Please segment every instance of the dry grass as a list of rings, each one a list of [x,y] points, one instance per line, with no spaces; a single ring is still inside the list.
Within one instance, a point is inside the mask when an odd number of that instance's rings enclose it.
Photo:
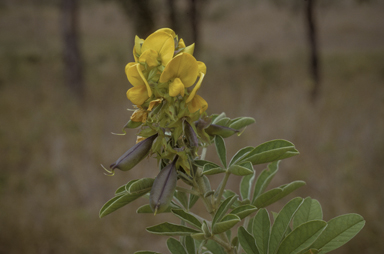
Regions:
[[[99,163],[110,164],[134,142],[134,135],[120,136],[109,135],[111,131],[117,132],[130,116],[125,109],[131,106],[125,95],[125,90],[130,86],[123,71],[125,64],[132,60],[131,51],[134,36],[126,19],[112,3],[83,5],[81,13],[82,46],[86,63],[87,97],[82,108],[73,100],[71,95],[63,86],[57,11],[53,6],[43,7],[14,5],[0,10],[0,57],[2,65],[0,69],[0,160],[2,167],[0,174],[0,200],[2,207],[0,214],[0,253],[131,253],[144,247],[165,252],[165,237],[150,236],[144,228],[168,219],[178,221],[166,215],[138,215],[133,212],[146,200],[140,200],[102,219],[98,219],[98,210],[117,188],[131,179],[154,175],[155,161],[145,161],[129,173],[119,173],[114,177],[105,177]],[[209,113],[226,112],[230,117],[251,116],[258,121],[241,136],[228,139],[229,155],[245,145],[254,145],[274,138],[285,138],[295,143],[302,155],[282,162],[281,174],[272,184],[277,185],[298,179],[304,180],[309,184],[297,193],[305,197],[309,195],[322,202],[326,220],[346,212],[358,212],[366,218],[368,224],[354,240],[336,253],[378,253],[383,250],[384,222],[382,215],[384,195],[382,186],[384,155],[384,26],[383,5],[379,3],[359,6],[349,5],[319,10],[320,40],[322,48],[323,80],[322,94],[316,106],[308,102],[308,93],[311,86],[306,69],[306,46],[301,16],[263,4],[257,4],[244,0],[235,5],[228,0],[221,4],[212,2],[205,11],[203,22],[203,44],[199,59],[206,62],[209,72],[199,93],[209,102]],[[235,177],[229,183],[235,187],[240,179]],[[214,151],[209,151],[209,159],[216,160]]]

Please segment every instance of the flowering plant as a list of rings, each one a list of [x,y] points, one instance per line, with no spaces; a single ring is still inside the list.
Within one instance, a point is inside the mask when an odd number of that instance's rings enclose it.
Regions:
[[[321,205],[318,201],[309,197],[305,198],[296,197],[288,202],[279,213],[273,213],[273,224],[266,207],[278,201],[306,183],[302,181],[297,181],[267,190],[269,184],[278,171],[280,161],[299,154],[294,145],[287,140],[273,140],[254,147],[250,146],[240,149],[228,162],[226,148],[224,139],[235,134],[240,135],[245,127],[255,122],[254,118],[246,117],[228,118],[225,113],[207,115],[208,103],[197,93],[202,84],[207,71],[206,65],[193,57],[194,44],[187,46],[171,29],[165,28],[156,31],[144,40],[136,36],[133,51],[135,62],[127,63],[125,70],[128,80],[134,86],[127,91],[127,97],[134,105],[135,109],[124,129],[137,129],[137,143],[113,163],[108,171],[112,176],[116,169],[127,171],[131,169],[147,156],[155,156],[160,170],[156,177],[132,180],[117,189],[114,196],[100,210],[101,218],[143,196],[148,196],[149,204],[139,207],[136,213],[171,213],[182,220],[180,225],[165,222],[146,229],[151,233],[180,237],[168,239],[167,244],[169,251],[174,254],[184,253],[189,254],[203,253],[292,254],[328,253],[346,243],[360,231],[366,222],[359,214],[348,214],[337,217],[327,222],[323,220]],[[191,209],[198,199],[202,200],[211,218],[205,218],[192,212]],[[226,183],[231,175],[242,176],[238,194],[232,190],[226,189]],[[215,146],[221,165],[205,160],[206,148],[211,144]],[[208,175],[222,175],[222,181],[216,188],[212,189]],[[266,169],[256,175],[253,165],[268,163]],[[186,184],[188,188],[177,186],[180,180]],[[153,251],[137,251],[142,254],[158,253]]]

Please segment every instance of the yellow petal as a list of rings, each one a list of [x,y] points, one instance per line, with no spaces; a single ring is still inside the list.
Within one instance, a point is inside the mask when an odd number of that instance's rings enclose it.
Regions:
[[[183,39],[181,37],[178,43],[178,48],[185,48],[186,46]]]
[[[139,58],[139,62],[146,62],[149,67],[154,67],[159,65],[158,60],[157,62],[158,54],[155,50],[149,49],[148,49],[141,54]]]
[[[177,95],[181,94],[181,96],[184,96],[184,86],[182,82],[179,78],[176,78],[169,86],[169,95],[173,97],[177,96]]]
[[[203,74],[205,73],[201,73],[201,75],[197,83],[191,92],[189,96],[186,101],[186,103],[188,103],[195,97],[196,93],[199,89],[201,85],[205,75]]]
[[[194,43],[186,47],[183,51],[185,53],[187,53],[193,55],[194,51],[195,44]]]
[[[135,43],[134,48],[136,53],[139,55],[141,54],[141,47],[144,42],[144,40],[140,38],[136,35],[135,38]]]
[[[142,68],[141,64],[132,62],[126,65],[125,70],[127,77],[129,81],[134,87],[137,86],[146,85],[144,86],[148,89],[147,90],[148,97],[152,96],[152,91],[149,85],[142,72],[141,68]]]
[[[160,77],[160,82],[163,83],[167,82],[172,79],[176,78],[180,78],[181,82],[183,83],[185,87],[189,87],[193,85],[196,80],[198,72],[198,65],[196,59],[191,55],[186,53],[182,53],[173,58],[165,68],[163,72]]]
[[[145,85],[138,85],[140,86],[135,86],[129,89],[126,94],[128,99],[134,104],[139,106],[143,104],[149,97],[147,91],[147,89]]]
[[[159,30],[155,31],[155,33],[160,32],[164,32],[170,34],[174,39],[176,36],[176,35],[174,31],[172,29],[168,28],[160,28],[162,29],[157,29]]]
[[[168,33],[163,31],[159,31],[161,32],[156,32],[148,36],[146,40],[144,42],[141,49],[141,53],[149,49],[155,50],[159,55],[162,62],[162,65],[167,65],[168,63],[172,58],[174,54],[175,46],[174,40],[171,34]]]
[[[206,74],[207,68],[204,62],[198,61],[197,60],[198,66],[198,72],[201,73]]]
[[[147,110],[150,111],[154,108],[152,107],[154,107],[159,104],[163,101],[163,98],[161,98],[159,99],[153,100],[150,102]]]
[[[194,113],[199,110],[200,110],[200,114],[201,114],[206,111],[208,107],[208,103],[200,96],[199,95],[195,95],[191,102],[187,104],[188,108],[190,112],[190,113]]]
[[[141,136],[137,136],[136,144],[146,139],[146,138]]]

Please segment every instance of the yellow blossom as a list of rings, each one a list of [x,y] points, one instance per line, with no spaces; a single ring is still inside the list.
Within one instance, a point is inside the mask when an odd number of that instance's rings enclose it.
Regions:
[[[141,70],[142,66],[138,63],[137,63],[131,62],[133,63],[128,63],[125,68],[125,70],[127,77],[129,81],[134,87],[133,87],[127,91],[127,95],[128,99],[132,101],[132,103],[136,104],[137,105],[142,105],[148,98],[152,96],[152,92],[150,87]]]
[[[162,98],[154,100],[153,100],[150,102],[147,110],[149,111],[153,111],[152,110],[156,105],[160,104],[163,100]]]
[[[182,53],[173,58],[168,64],[165,68],[162,74],[161,74],[159,82],[164,83],[171,81],[169,88],[169,94],[174,97],[179,94],[184,95],[184,89],[193,85],[196,80],[198,72],[198,64],[195,58],[191,55],[187,53]]]
[[[200,96],[199,95],[195,95],[191,101],[187,104],[188,108],[188,111],[189,109],[190,113],[193,113],[199,110],[200,110],[200,114],[201,114],[206,111],[208,107],[208,103]]]
[[[163,31],[158,31],[148,36],[147,38],[142,45],[141,49],[141,53],[144,54],[146,50],[153,50],[158,53],[158,55],[161,61],[164,66],[168,64],[168,63],[172,58],[174,54],[175,46],[174,38],[173,37],[170,33]]]

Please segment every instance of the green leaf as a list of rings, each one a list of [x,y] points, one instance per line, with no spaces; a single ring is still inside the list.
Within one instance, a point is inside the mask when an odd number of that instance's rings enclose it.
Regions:
[[[135,122],[131,120],[129,120],[126,124],[123,129],[124,134],[125,133],[124,129],[127,128],[136,128],[142,125],[142,122]]]
[[[187,208],[188,206],[188,197],[186,193],[181,191],[177,191],[177,189],[174,194],[174,198],[180,202],[184,208]]]
[[[182,220],[198,228],[199,229],[201,228],[202,224],[198,219],[191,214],[181,209],[172,209],[171,211],[174,215],[178,217]]]
[[[208,240],[206,244],[203,246],[206,247],[211,253],[216,254],[227,254],[227,253],[224,249],[224,248],[214,241],[210,240]]]
[[[239,222],[242,220],[236,215],[232,214],[226,214],[220,222],[216,222],[214,225],[212,230],[213,234],[219,234],[224,232],[230,229],[234,226]]]
[[[256,246],[255,241],[255,240],[251,234],[247,232],[245,228],[241,226],[238,230],[238,237],[240,244],[244,250],[247,254],[259,254],[259,252]]]
[[[229,167],[228,171],[235,175],[241,176],[250,175],[254,173],[253,167],[251,163],[249,162],[245,162],[239,165],[236,164]]]
[[[244,157],[244,160],[252,162],[253,165],[266,163],[291,157],[295,155],[300,154],[299,153],[291,142],[284,140],[273,140],[262,144],[254,148],[248,155]]]
[[[133,254],[161,254],[161,253],[150,251],[138,251]]]
[[[212,175],[226,172],[227,171],[219,166],[215,167],[217,166],[210,164],[205,164],[203,168],[203,170],[202,174],[205,175]]]
[[[308,197],[306,198],[305,198],[303,203],[295,215],[293,219],[293,227],[294,229],[300,225],[306,222],[313,220],[322,220],[323,215],[322,213],[322,209],[320,203],[316,200],[309,197]]]
[[[215,122],[216,125],[225,126],[226,128],[228,124],[229,126],[230,118],[228,117],[224,117]]]
[[[252,226],[252,233],[256,241],[256,244],[260,253],[261,254],[268,254],[268,246],[270,234],[271,226],[269,215],[266,209],[262,208],[264,209],[260,209],[254,218]]]
[[[320,250],[319,254],[323,254],[331,251],[338,248],[346,243],[354,237],[365,225],[365,221],[361,215],[357,214],[345,214],[332,219],[328,223],[327,227],[311,247]]]
[[[277,251],[277,254],[296,254],[308,248],[319,236],[327,226],[327,224],[325,221],[317,220],[313,220],[300,225],[291,232],[281,243]]]
[[[230,214],[234,214],[238,216],[241,220],[243,219],[257,210],[258,209],[254,206],[247,204],[249,205],[243,205],[236,208],[231,211]]]
[[[216,150],[221,162],[225,169],[226,167],[227,169],[226,156],[226,149],[224,140],[221,136],[217,135],[214,137],[215,147],[216,145]]]
[[[237,195],[236,195],[229,197],[222,202],[216,212],[213,219],[212,223],[212,227],[214,226],[216,222],[221,221],[225,214],[231,206],[237,199]]]
[[[148,213],[153,214],[153,211],[149,204],[145,204],[145,205],[139,207],[136,211],[136,213]],[[181,208],[176,205],[172,203],[171,203],[167,209],[161,212],[158,213],[167,213],[171,212],[171,209],[179,209]]]
[[[283,198],[295,190],[304,185],[305,185],[305,181],[295,181],[286,185],[283,185],[277,188],[268,191],[262,194],[258,197],[256,199],[253,203],[256,207],[261,208],[265,207]]]
[[[205,233],[195,233],[190,235],[193,239],[194,239],[199,241],[207,239],[205,237]]]
[[[194,164],[199,167],[203,167],[207,164],[213,165],[215,167],[220,167],[220,166],[212,162],[204,160],[194,160],[193,163]]]
[[[218,121],[225,117],[226,117],[226,116],[225,112],[220,113],[222,114],[217,115],[215,114],[211,116],[212,118],[211,117],[212,121],[212,124],[217,124]]]
[[[173,238],[169,238],[167,241],[167,246],[169,250],[172,254],[187,254],[186,250],[185,249],[181,243],[177,240]]]
[[[269,253],[272,254],[276,253],[276,251],[280,243],[284,237],[287,229],[291,220],[298,209],[303,202],[302,198],[297,197],[288,202],[281,210],[276,218],[276,219],[272,227],[270,235],[269,248]]]
[[[135,179],[130,181],[125,185],[125,189],[128,194],[129,192],[130,186],[134,183],[140,179]]]
[[[248,146],[249,147],[245,147],[239,150],[231,159],[229,165],[230,166],[236,163],[240,163],[241,162],[243,157],[245,157],[248,153],[254,149],[254,147]]]
[[[119,187],[115,192],[115,196],[121,195],[126,193],[125,185],[123,185]]]
[[[141,179],[140,179],[131,184],[128,190],[129,193],[134,194],[138,194],[144,192],[146,193],[151,190],[154,180],[155,179],[149,178],[143,178]]]
[[[277,172],[280,161],[276,161],[269,164],[268,164],[267,168],[263,170],[257,179],[256,182],[254,190],[252,202],[261,194],[263,193]]]
[[[140,197],[147,193],[146,192],[143,192],[139,194],[125,194],[117,196],[111,199],[106,203],[104,205],[101,209],[99,213],[99,217],[101,218],[107,215],[124,206],[135,200]]]
[[[319,252],[319,250],[315,249],[311,249],[307,250],[299,253],[302,254],[318,254]]]
[[[200,197],[192,194],[191,193],[189,197],[189,201],[188,208],[190,209],[192,208],[199,198]]]
[[[194,240],[191,236],[186,236],[185,239],[185,247],[188,253],[189,254],[196,254],[196,250]]]
[[[233,122],[231,123],[230,123],[229,127],[235,129],[241,129],[251,124],[255,123],[255,119],[250,117],[242,117]]]
[[[250,199],[251,193],[251,189],[253,182],[255,178],[255,171],[253,170],[252,171],[252,174],[244,176],[241,181],[240,184],[240,193],[243,200],[246,199]],[[251,164],[252,170],[253,169],[253,168]]]
[[[172,236],[184,236],[196,233],[199,233],[200,231],[195,230],[185,226],[165,222],[157,225],[146,228],[147,231],[151,233],[156,234]]]

